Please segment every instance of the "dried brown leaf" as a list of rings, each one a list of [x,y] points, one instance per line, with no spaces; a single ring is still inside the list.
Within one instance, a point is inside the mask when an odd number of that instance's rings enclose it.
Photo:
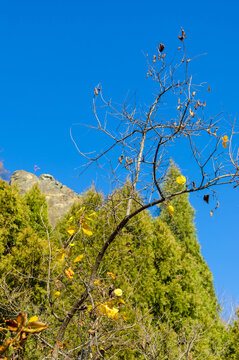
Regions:
[[[203,198],[204,201],[208,204],[209,204],[209,195],[207,194],[205,194]]]
[[[159,46],[159,52],[163,52],[165,48],[164,44],[160,43]]]
[[[26,314],[22,313],[20,313],[17,317],[17,322],[19,327],[22,326],[24,326],[26,323],[27,318]]]
[[[7,326],[10,331],[17,331],[18,327],[18,324],[16,320],[12,319],[9,319],[5,321],[6,326]]]
[[[28,327],[33,329],[42,328],[47,328],[48,326],[44,323],[37,321],[31,321],[33,322],[29,322],[27,325]]]

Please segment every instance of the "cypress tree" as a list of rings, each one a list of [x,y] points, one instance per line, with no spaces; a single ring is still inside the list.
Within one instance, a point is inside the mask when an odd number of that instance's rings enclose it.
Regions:
[[[141,359],[133,345],[140,327],[132,326],[142,315],[148,313],[154,301],[154,292],[153,288],[155,272],[152,245],[152,239],[154,232],[154,225],[153,220],[149,212],[145,211],[133,219],[121,232],[106,253],[99,270],[98,276],[94,292],[94,301],[99,303],[109,301],[111,289],[120,288],[123,292],[122,299],[125,303],[118,304],[121,313],[127,320],[121,325],[120,335],[121,339],[127,341],[127,348],[122,345],[111,347],[107,354],[123,360]],[[67,254],[64,261],[70,261],[76,274],[79,267],[86,280],[98,251],[111,233],[115,228],[118,221],[125,216],[128,200],[127,184],[122,188],[117,190],[106,199],[92,188],[87,193],[82,195],[80,203],[75,205],[67,215],[58,224],[57,229],[61,238],[61,244],[67,245],[72,238],[74,245]],[[67,233],[70,218],[76,219],[76,223],[71,223],[77,227],[77,214],[82,207],[86,216],[92,211],[96,211],[96,216],[87,221],[92,235],[88,236],[81,231],[71,237]],[[71,281],[66,287],[62,296],[63,303],[67,299],[68,305],[71,301],[72,294],[76,295],[85,288],[80,282],[75,283]],[[105,326],[107,331],[114,331],[119,325],[115,322],[105,319]],[[79,254],[85,254],[79,264],[74,265],[73,260]],[[70,282],[64,276],[62,280],[64,284]],[[123,330],[128,325],[128,331]],[[136,195],[137,201],[141,200]]]
[[[239,358],[239,309],[237,309],[235,318],[228,328],[228,340],[226,349],[226,353],[224,357],[225,360],[229,359],[232,360],[238,360]]]
[[[42,303],[42,297],[45,293],[45,275],[43,263],[46,259],[48,250],[47,241],[39,236],[36,231],[31,227],[32,223],[30,213],[34,216],[24,200],[19,194],[17,188],[8,184],[0,179],[0,278],[1,286],[0,290],[1,300],[1,304],[5,313],[13,309],[21,311],[28,303],[29,307],[32,300],[33,304]]]
[[[6,182],[0,179],[0,261],[1,257],[9,253],[14,245],[15,245],[18,234],[21,231],[26,227],[29,221],[29,217],[28,210],[27,206],[23,203],[22,199],[18,192],[17,188],[11,186]]]
[[[168,205],[173,206],[175,214],[171,215],[168,210],[168,206],[162,205],[160,209],[160,214],[159,219],[156,219],[156,239],[154,244],[155,260],[155,265],[157,272],[155,285],[156,297],[154,312],[155,316],[169,321],[174,330],[179,334],[181,330],[186,328],[189,333],[198,326],[207,333],[207,338],[203,339],[200,345],[195,351],[205,355],[214,353],[213,344],[221,341],[223,330],[219,317],[217,300],[214,289],[212,275],[200,252],[200,246],[197,239],[194,221],[194,211],[189,202],[188,198],[188,194],[183,194],[172,199]],[[177,183],[177,179],[181,174],[178,168],[172,163],[167,175],[163,190],[166,195],[184,189],[185,185]]]
[[[45,197],[41,192],[37,184],[36,184],[25,194],[24,199],[26,204],[29,210],[30,224],[31,226],[41,238],[46,236],[46,228],[51,229],[49,222],[47,208],[47,203]]]

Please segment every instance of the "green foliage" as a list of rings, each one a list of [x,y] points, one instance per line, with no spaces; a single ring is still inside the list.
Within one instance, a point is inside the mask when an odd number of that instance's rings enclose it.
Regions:
[[[88,331],[97,330],[100,342],[107,351],[105,355],[119,360],[156,359],[155,351],[162,358],[170,360],[181,357],[190,342],[196,336],[192,349],[193,356],[201,360],[206,357],[217,360],[221,359],[221,351],[228,335],[219,318],[217,301],[214,291],[211,273],[201,254],[194,223],[194,211],[189,202],[187,195],[183,194],[169,201],[174,209],[174,215],[169,214],[167,205],[162,205],[160,216],[154,219],[149,211],[144,211],[133,218],[119,234],[106,253],[100,266],[94,288],[86,303],[87,307],[79,312],[79,317],[74,318],[68,327],[65,336],[65,344],[69,343],[70,348],[78,348],[80,337],[82,343],[87,343],[92,336]],[[0,260],[0,291],[2,312],[6,315],[24,311],[31,315],[41,315],[41,320],[51,324],[49,339],[55,339],[60,324],[52,314],[63,319],[78,297],[84,291],[98,252],[126,213],[129,195],[128,183],[105,198],[93,188],[86,192],[58,224],[53,237],[47,214],[46,201],[36,186],[22,198],[16,189],[1,180],[0,185]],[[163,189],[164,193],[183,190],[185,185],[178,184],[176,180],[181,173],[172,163]],[[26,359],[37,358],[42,354],[49,355],[50,349],[41,344],[35,351],[35,341],[33,337],[27,344],[25,354]],[[228,351],[232,359],[238,359],[237,338],[238,330],[236,321],[230,328],[230,344]],[[109,318],[98,309],[99,304],[116,307],[119,311],[119,320]],[[113,290],[119,288],[123,290],[122,303],[113,294]],[[141,198],[135,193],[131,211],[135,210]],[[120,343],[112,346],[111,333],[120,339]],[[49,274],[50,303],[47,295],[47,282]],[[73,276],[69,278],[66,271],[72,268]],[[153,350],[150,344],[153,340],[156,346]],[[83,255],[79,261],[75,261],[79,255]]]
[[[227,360],[227,359],[234,360],[238,360],[239,358],[239,310],[236,311],[236,316],[233,322],[229,325],[228,330],[228,340],[226,353],[224,359]]]
[[[33,229],[37,232],[38,236],[42,237],[46,237],[46,228],[50,229],[51,228],[49,222],[47,209],[47,205],[45,197],[41,192],[37,184],[36,184],[30,189],[32,190],[28,191],[24,197],[25,202],[29,210],[30,224]]]
[[[195,351],[203,353],[213,353],[213,342],[218,342],[223,332],[218,313],[218,305],[213,286],[212,275],[200,252],[200,247],[197,240],[196,231],[194,224],[194,211],[189,202],[188,195],[183,194],[170,200],[170,204],[174,209],[174,215],[170,215],[167,207],[163,204],[161,208],[160,218],[155,220],[156,232],[156,239],[154,244],[155,260],[155,264],[157,271],[155,286],[156,298],[154,313],[161,318],[168,322],[168,318],[176,332],[181,331],[182,327],[186,327],[190,333],[194,327],[200,326],[202,331],[207,331],[207,340],[205,339]],[[165,194],[170,194],[176,191],[183,190],[185,185],[178,184],[176,180],[181,174],[174,164],[171,164],[163,189]]]
[[[17,236],[26,226],[29,220],[28,210],[26,206],[23,202],[16,188],[10,186],[4,181],[0,179],[0,260],[5,255],[10,252],[13,246],[15,245]]]
[[[196,233],[196,229],[194,223],[195,212],[189,202],[189,194],[182,194],[171,199],[169,205],[174,206],[174,216],[170,215],[168,210],[166,206],[162,205],[160,208],[160,218],[169,226],[171,230],[178,242],[182,243],[188,252],[197,257],[201,257],[199,244],[197,240]],[[163,191],[166,195],[184,190],[186,186],[178,184],[176,180],[181,174],[178,168],[171,161],[171,165],[168,171],[163,187]]]
[[[30,210],[23,198],[19,194],[17,188],[9,186],[6,182],[0,181],[0,269],[0,286],[1,306],[5,314],[9,312],[13,314],[22,310],[20,307],[26,306],[30,303],[35,304],[41,304],[45,297],[46,281],[46,273],[43,265],[47,258],[48,246],[46,239],[41,238],[38,234],[31,226],[32,224],[31,217],[34,216],[33,210]]]

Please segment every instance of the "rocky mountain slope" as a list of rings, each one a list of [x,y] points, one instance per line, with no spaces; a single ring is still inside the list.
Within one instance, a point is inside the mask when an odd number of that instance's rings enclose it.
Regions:
[[[10,185],[17,184],[20,192],[23,195],[33,187],[34,183],[38,185],[41,191],[45,196],[48,204],[48,208],[49,218],[53,227],[56,224],[57,220],[61,218],[70,208],[74,203],[80,200],[80,195],[76,193],[72,190],[54,179],[52,175],[47,174],[43,174],[38,177],[34,174],[27,172],[23,170],[18,170],[13,173],[10,181]]]

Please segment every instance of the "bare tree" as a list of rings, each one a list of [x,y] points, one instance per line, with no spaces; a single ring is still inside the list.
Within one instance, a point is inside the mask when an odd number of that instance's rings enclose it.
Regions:
[[[130,103],[125,103],[121,106],[115,105],[110,101],[105,99],[100,84],[95,88],[93,102],[93,110],[97,123],[94,129],[104,136],[108,145],[104,150],[93,155],[83,153],[79,148],[76,141],[71,133],[72,139],[77,149],[86,160],[84,171],[92,165],[98,166],[107,174],[111,174],[111,180],[114,187],[127,183],[128,188],[127,209],[123,217],[115,217],[115,227],[110,234],[99,251],[93,263],[89,277],[84,279],[85,289],[79,296],[60,324],[51,359],[58,359],[59,345],[63,340],[67,328],[76,314],[82,307],[86,301],[91,296],[100,266],[105,254],[125,226],[140,213],[157,205],[164,204],[172,214],[169,203],[171,199],[185,193],[193,193],[205,190],[213,193],[219,185],[232,184],[236,187],[239,183],[239,175],[238,152],[233,147],[233,136],[236,132],[235,122],[225,131],[222,113],[212,117],[207,117],[205,112],[206,102],[198,97],[203,88],[203,84],[195,85],[189,73],[189,65],[192,60],[187,56],[185,48],[185,33],[183,29],[179,37],[180,45],[178,49],[179,59],[176,63],[167,64],[165,51],[163,43],[158,45],[157,54],[153,56],[152,62],[148,61],[148,71],[147,76],[153,80],[156,88],[151,105],[147,107],[138,106]],[[179,179],[182,183],[186,182],[186,186],[179,191],[171,193],[164,193],[162,185],[170,164],[170,149],[176,149],[180,142],[185,147],[185,151],[191,152],[198,170],[194,178],[186,181],[186,177]],[[191,337],[184,348],[184,352],[189,353],[191,345],[202,332],[197,331],[195,337],[192,330]],[[85,360],[88,355],[82,355]],[[109,196],[106,201],[111,201]]]

